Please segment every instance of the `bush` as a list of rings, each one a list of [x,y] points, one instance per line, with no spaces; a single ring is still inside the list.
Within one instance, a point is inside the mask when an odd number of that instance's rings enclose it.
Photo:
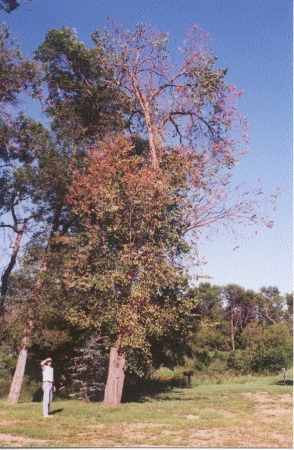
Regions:
[[[194,355],[195,359],[194,364],[195,369],[200,371],[207,370],[208,366],[211,364],[212,360],[212,359],[208,352],[204,350],[196,350],[195,352],[194,350]]]
[[[3,398],[8,396],[10,388],[11,382],[11,380],[7,379],[0,379],[0,398]]]
[[[1,346],[0,347],[0,379],[3,380],[10,380],[10,382],[15,369],[17,361],[17,354],[15,354],[10,346],[3,345]]]
[[[222,359],[218,358],[214,358],[212,361],[212,362],[208,369],[208,373],[211,374],[224,374],[227,370],[227,362]]]
[[[268,326],[259,326],[255,325],[249,326],[245,329],[243,339],[244,343],[246,343],[246,352],[250,358],[250,368],[253,372],[262,373],[270,373],[279,371],[284,367],[286,368],[292,365],[293,357],[293,344],[291,335],[287,326],[281,323]]]
[[[11,383],[13,374],[16,366],[17,360],[17,355],[13,351],[11,347],[7,345],[2,345],[0,348],[0,397],[7,397],[9,393]]]
[[[257,348],[257,350],[250,364],[250,367],[253,372],[268,373],[277,372],[284,368],[288,367],[289,363],[289,359],[285,351],[281,351],[281,349],[267,349],[263,347]]]
[[[250,360],[246,353],[243,351],[234,351],[236,352],[231,352],[228,358],[227,363],[228,369],[230,369],[242,375],[246,374],[250,372]]]
[[[75,356],[70,359],[70,363],[66,370],[66,384],[59,389],[65,388],[67,394],[70,398],[91,400],[92,401],[99,401],[103,399],[104,390],[106,378],[106,370],[107,358],[103,355],[102,346],[94,339],[90,339],[83,348],[78,349]]]

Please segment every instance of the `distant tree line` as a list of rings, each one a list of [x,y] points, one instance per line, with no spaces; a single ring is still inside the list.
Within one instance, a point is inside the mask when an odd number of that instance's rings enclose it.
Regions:
[[[279,371],[283,368],[290,367],[292,363],[293,335],[293,294],[281,295],[277,287],[262,287],[258,293],[251,290],[246,290],[238,285],[230,284],[224,287],[214,286],[209,283],[201,283],[199,287],[191,290],[189,295],[194,295],[201,299],[195,310],[196,316],[195,325],[191,337],[191,345],[194,350],[194,355],[204,355],[203,351],[229,352],[228,368],[234,369],[238,373],[247,373],[252,372],[263,373]]]

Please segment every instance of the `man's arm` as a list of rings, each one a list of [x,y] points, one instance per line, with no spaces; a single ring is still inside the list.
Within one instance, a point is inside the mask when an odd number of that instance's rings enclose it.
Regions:
[[[46,363],[50,360],[51,362],[51,359],[49,358],[47,358],[41,362],[40,365],[42,368],[43,368]]]

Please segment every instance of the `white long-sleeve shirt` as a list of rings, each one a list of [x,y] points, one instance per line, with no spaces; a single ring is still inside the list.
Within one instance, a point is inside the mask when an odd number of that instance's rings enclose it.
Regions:
[[[45,365],[44,365],[42,369],[43,373],[43,382],[54,382],[54,370],[51,366]]]

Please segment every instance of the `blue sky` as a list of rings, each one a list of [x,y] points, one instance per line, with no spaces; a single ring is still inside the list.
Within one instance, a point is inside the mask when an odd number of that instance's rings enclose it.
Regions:
[[[23,7],[9,15],[0,11],[0,20],[7,23],[13,36],[17,37],[23,54],[27,56],[42,43],[48,29],[64,26],[76,29],[78,37],[89,47],[92,43],[90,36],[94,30],[107,26],[107,17],[111,17],[125,28],[134,28],[137,22],[146,22],[153,26],[170,33],[170,49],[175,52],[182,43],[186,30],[196,23],[205,31],[209,32],[213,40],[212,45],[213,54],[218,57],[218,66],[229,69],[226,80],[245,92],[243,98],[239,103],[240,112],[249,120],[250,151],[235,169],[236,182],[245,181],[251,186],[257,185],[259,178],[264,189],[272,193],[276,187],[281,187],[281,194],[277,202],[277,212],[273,213],[274,227],[260,229],[258,235],[253,238],[244,230],[245,237],[238,242],[239,248],[233,251],[237,244],[227,236],[215,237],[213,242],[200,242],[199,252],[208,261],[199,273],[211,276],[211,283],[222,285],[233,283],[258,291],[262,286],[277,286],[283,295],[293,289],[292,248],[292,134],[292,0],[35,0],[31,3],[23,3]]]

